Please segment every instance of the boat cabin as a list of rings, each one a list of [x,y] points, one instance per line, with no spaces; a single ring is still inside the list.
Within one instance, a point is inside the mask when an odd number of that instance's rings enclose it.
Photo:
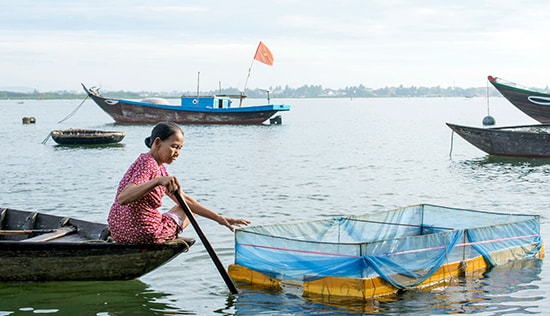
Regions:
[[[240,98],[240,96],[236,96],[220,95],[219,96],[215,95],[216,96],[181,96],[181,106],[184,107],[207,108],[224,109],[230,108],[233,101],[231,100],[234,98]]]

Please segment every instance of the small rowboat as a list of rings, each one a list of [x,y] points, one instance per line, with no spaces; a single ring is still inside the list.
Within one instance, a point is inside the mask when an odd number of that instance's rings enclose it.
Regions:
[[[138,245],[112,242],[107,224],[98,223],[41,213],[4,208],[0,210],[0,265],[2,269],[0,276],[0,282],[91,280],[127,280],[137,278],[155,269],[171,260],[181,253],[187,251],[196,241],[191,238],[180,238],[160,244],[142,244]]]
[[[485,128],[455,125],[457,124],[446,123],[451,129],[471,144],[490,155],[516,157],[543,158],[550,158],[550,124],[544,124]]]
[[[115,131],[89,130],[87,129],[68,129],[64,130],[53,130],[50,134],[56,143],[63,145],[89,145],[112,144],[120,142],[124,138],[126,134],[125,132]]]

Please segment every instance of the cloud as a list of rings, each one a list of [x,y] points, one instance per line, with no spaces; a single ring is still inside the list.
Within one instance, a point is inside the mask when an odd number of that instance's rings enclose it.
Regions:
[[[257,44],[262,39],[276,56],[273,68],[254,63],[248,87],[297,86],[312,84],[335,88],[361,84],[375,88],[398,85],[433,86],[448,82],[467,87],[484,85],[487,74],[503,76],[534,86],[546,86],[547,82],[539,69],[545,69],[549,44],[543,40],[550,25],[544,15],[550,4],[541,0],[524,3],[513,1],[465,1],[453,3],[437,1],[366,1],[358,0],[322,1],[268,0],[258,3],[251,0],[236,2],[213,0],[205,0],[197,3],[169,0],[158,3],[141,0],[131,0],[82,2],[78,1],[0,0],[3,9],[0,13],[0,68],[5,75],[0,82],[2,86],[33,85],[45,90],[78,89],[81,81],[93,85],[100,83],[115,90],[195,90],[198,71],[205,90],[215,89],[220,85],[242,88]]]

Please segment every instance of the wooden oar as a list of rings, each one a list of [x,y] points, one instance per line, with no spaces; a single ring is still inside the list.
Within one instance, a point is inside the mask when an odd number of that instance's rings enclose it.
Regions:
[[[206,237],[203,232],[190,209],[186,202],[182,198],[177,189],[174,194],[184,212],[190,221],[211,258],[232,294],[238,294],[238,291],[232,280],[220,260],[215,251]]]

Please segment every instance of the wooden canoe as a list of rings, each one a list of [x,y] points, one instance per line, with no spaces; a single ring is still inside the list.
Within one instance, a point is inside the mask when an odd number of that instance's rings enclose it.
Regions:
[[[488,76],[489,82],[511,103],[527,115],[541,123],[550,123],[550,93],[543,92],[525,88],[523,88],[516,84],[511,82],[506,82],[498,77]]]
[[[41,213],[3,208],[0,212],[0,265],[2,269],[0,276],[0,282],[27,281],[107,280],[125,280],[137,278],[159,267],[189,249],[196,241],[191,238],[180,238],[160,244],[148,244],[138,245],[112,242],[107,224],[98,223]]]
[[[485,128],[465,126],[448,123],[446,125],[471,144],[490,155],[518,157],[550,158],[550,125],[541,124],[537,125],[529,125]]]

